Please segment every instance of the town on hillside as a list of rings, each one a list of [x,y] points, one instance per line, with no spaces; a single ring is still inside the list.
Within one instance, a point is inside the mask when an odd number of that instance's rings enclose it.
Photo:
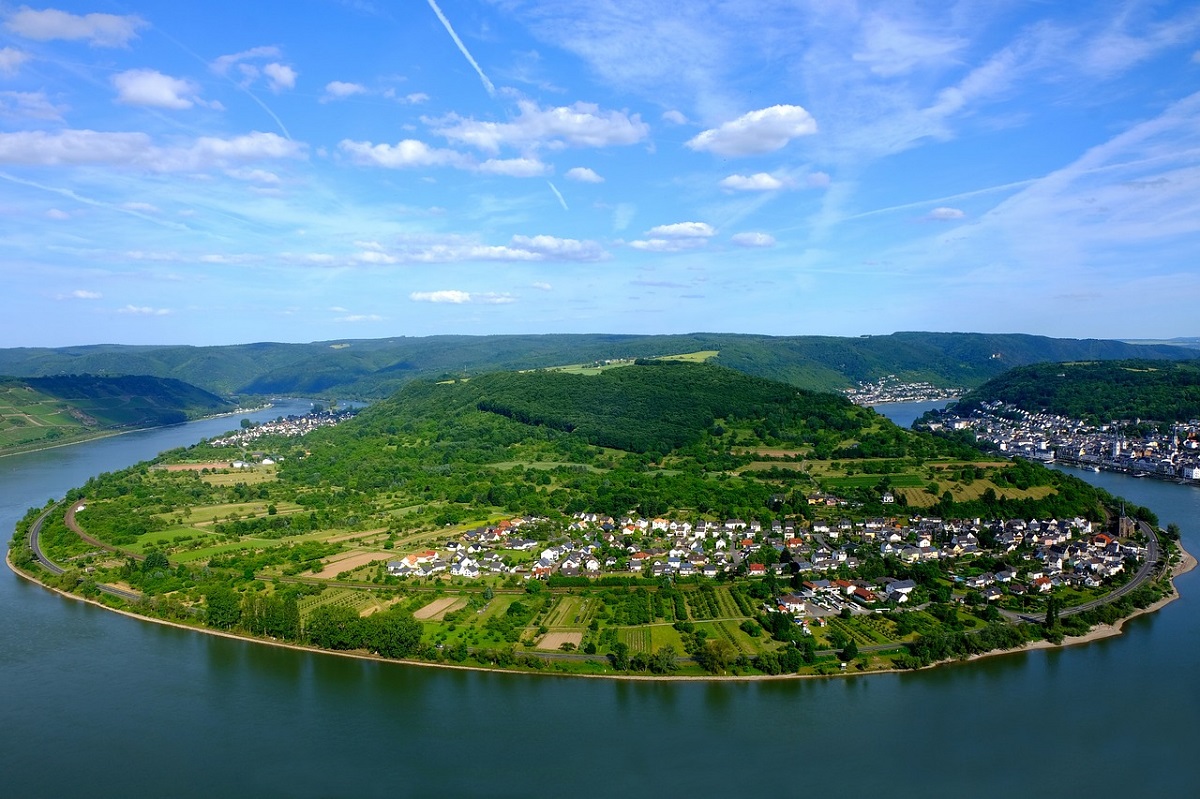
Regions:
[[[891,403],[903,403],[945,401],[956,399],[962,395],[963,389],[939,387],[926,382],[911,382],[903,381],[895,375],[888,375],[873,382],[862,381],[853,388],[844,390],[844,395],[857,405],[868,406]]]
[[[967,413],[959,414],[952,408],[942,412],[926,426],[934,430],[945,429],[971,431],[978,443],[994,448],[1011,457],[1021,457],[1042,462],[1062,462],[1096,470],[1107,470],[1186,481],[1200,481],[1200,421],[1193,420],[1185,424],[1175,424],[1167,434],[1155,430],[1139,435],[1126,434],[1131,423],[1114,422],[1098,426],[1090,425],[1082,421],[1048,413],[1033,413],[995,400]]]
[[[300,436],[319,428],[335,426],[357,414],[360,409],[351,407],[339,409],[315,410],[307,414],[282,416],[275,420],[256,424],[252,423],[225,436],[208,440],[208,444],[215,447],[240,447],[267,436],[277,436],[292,437]]]

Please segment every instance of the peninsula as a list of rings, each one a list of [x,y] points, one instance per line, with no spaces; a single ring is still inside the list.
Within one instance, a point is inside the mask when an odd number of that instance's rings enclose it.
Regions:
[[[839,396],[811,392],[684,359],[638,362],[585,374],[556,371],[483,375],[467,381],[416,382],[351,419],[293,437],[283,432],[202,442],[122,472],[95,477],[56,506],[32,510],[15,535],[9,563],[45,583],[121,609],[187,625],[344,652],[476,667],[593,675],[761,676],[851,673],[907,668],[1084,634],[1094,625],[1112,624],[1171,595],[1170,570],[1183,557],[1172,525],[1161,531],[1151,511],[1129,507],[1084,482],[1025,461],[994,459],[956,438],[906,431]]]

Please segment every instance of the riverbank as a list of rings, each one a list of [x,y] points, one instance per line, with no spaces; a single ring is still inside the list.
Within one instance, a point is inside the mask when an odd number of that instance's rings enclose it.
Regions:
[[[828,674],[733,675],[645,675],[621,673],[588,674],[571,672],[511,669],[467,665],[412,659],[387,658],[361,651],[330,650],[312,646],[250,636],[157,618],[118,608],[47,585],[34,576],[16,567],[10,559],[11,551],[6,551],[5,561],[10,570],[19,577],[68,599],[85,603],[134,619],[218,637],[302,652],[386,663],[442,669],[521,675],[660,682],[744,682],[819,679],[901,673],[911,670],[890,668],[884,669],[846,670]],[[1181,561],[1172,568],[1170,580],[1171,594],[1142,609],[1138,609],[1111,625],[1098,625],[1083,636],[1067,636],[1058,644],[1043,640],[1029,642],[1020,648],[994,650],[959,660],[942,661],[918,669],[923,671],[954,663],[971,661],[1038,650],[1063,648],[1085,644],[1120,635],[1125,624],[1133,618],[1157,611],[1181,597],[1173,580],[1197,567],[1197,560],[1180,545]]]
[[[0,449],[0,458],[37,453],[129,434],[158,430],[199,421],[206,421],[262,411],[274,407],[272,402],[253,408],[240,408],[232,411],[204,416],[169,425],[158,425],[117,430],[104,430],[73,437],[68,440],[51,443],[38,442]]]

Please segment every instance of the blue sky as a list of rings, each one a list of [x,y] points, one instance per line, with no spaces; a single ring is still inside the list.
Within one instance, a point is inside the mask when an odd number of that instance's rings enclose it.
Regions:
[[[655,0],[314,0],[96,3],[0,4],[0,346],[55,346],[101,342],[214,344],[463,333],[708,331],[848,335],[914,330],[1022,332],[1068,337],[1149,338],[1196,335],[1200,292],[1200,7],[1193,2],[671,2]]]

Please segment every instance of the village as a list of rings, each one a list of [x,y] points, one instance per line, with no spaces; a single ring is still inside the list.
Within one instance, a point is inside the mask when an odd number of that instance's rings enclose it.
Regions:
[[[1084,592],[1126,579],[1147,556],[1132,519],[1121,518],[1116,534],[1100,531],[1084,518],[1037,520],[946,520],[929,517],[783,521],[763,523],[732,518],[723,522],[604,517],[591,513],[577,513],[565,527],[543,519],[520,517],[468,531],[436,548],[413,553],[387,564],[387,574],[397,578],[478,578],[491,576],[527,580],[550,580],[551,584],[586,585],[590,578],[649,578],[661,581],[759,579],[770,581],[775,590],[765,609],[790,615],[802,626],[832,615],[864,614],[949,600],[984,606],[994,604],[1014,612],[1028,607],[1032,598],[1071,591]],[[923,570],[950,583],[939,590],[931,580],[919,581],[909,576],[931,562],[938,568]],[[820,506],[838,500],[822,494],[809,499]]]
[[[856,387],[844,390],[844,395],[857,405],[866,406],[889,403],[903,403],[945,401],[956,399],[962,394],[962,389],[938,387],[926,382],[904,382],[894,375],[889,375],[872,382],[860,382]]]
[[[212,439],[206,443],[214,447],[240,447],[267,436],[297,437],[322,427],[332,427],[352,417],[358,412],[358,408],[351,407],[339,409],[315,410],[307,414],[282,416],[275,420],[246,426],[228,435]]]
[[[984,404],[981,409],[960,416],[951,409],[943,412],[928,426],[932,429],[970,430],[978,443],[993,447],[1008,456],[1017,456],[1042,462],[1063,462],[1088,468],[1187,481],[1200,481],[1200,421],[1174,425],[1170,433],[1153,432],[1142,436],[1128,436],[1122,433],[1123,424],[1116,422],[1096,427],[1078,420],[1047,413],[1032,413],[998,401]]]

